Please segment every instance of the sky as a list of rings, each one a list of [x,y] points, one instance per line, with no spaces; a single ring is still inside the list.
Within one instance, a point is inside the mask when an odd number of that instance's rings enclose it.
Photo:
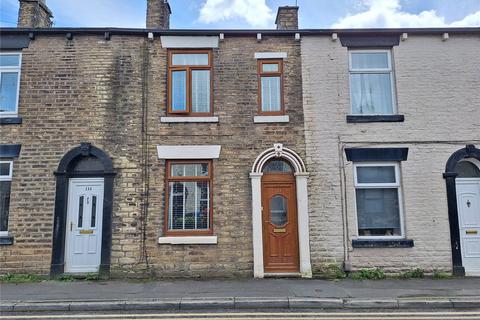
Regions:
[[[293,5],[298,1],[299,11],[299,28],[369,28],[380,27],[385,28],[408,27],[451,27],[480,26],[480,0],[169,0],[172,10],[171,29],[275,29],[275,17],[278,6]],[[54,27],[116,27],[145,28],[146,0],[46,0],[48,6],[54,14]],[[15,27],[18,13],[18,0],[0,0],[0,27]]]

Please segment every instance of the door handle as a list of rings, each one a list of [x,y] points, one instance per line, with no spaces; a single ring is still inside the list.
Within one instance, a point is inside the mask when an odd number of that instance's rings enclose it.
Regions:
[[[70,225],[70,231],[74,230],[73,229],[73,223],[71,220]]]

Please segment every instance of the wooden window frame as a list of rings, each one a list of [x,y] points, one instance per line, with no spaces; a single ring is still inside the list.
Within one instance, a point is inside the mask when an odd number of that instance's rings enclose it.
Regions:
[[[180,116],[209,116],[213,115],[213,57],[212,50],[205,49],[203,50],[168,50],[168,55],[167,94],[167,99],[168,109],[167,115]],[[192,112],[192,98],[191,77],[192,70],[210,70],[210,112]],[[187,109],[184,111],[172,111],[172,96],[171,92],[172,88],[172,71],[186,71],[186,99]],[[172,57],[173,54],[208,54],[208,65],[204,66],[178,65],[172,65],[173,60]]]
[[[167,160],[166,163],[165,186],[165,215],[164,232],[165,236],[196,236],[213,235],[213,160]],[[205,230],[169,230],[169,204],[170,196],[169,183],[174,181],[187,182],[194,182],[209,181],[209,198],[210,196],[209,205],[209,228]],[[197,176],[181,177],[171,176],[171,168],[172,164],[208,164],[208,176]]]
[[[284,69],[283,64],[283,59],[258,59],[257,63],[258,81],[258,115],[264,115],[268,116],[273,115],[285,115],[284,98],[284,78],[283,73]],[[262,111],[262,90],[261,83],[262,77],[280,77],[280,111]],[[273,64],[277,63],[279,67],[279,72],[263,72],[263,64]]]

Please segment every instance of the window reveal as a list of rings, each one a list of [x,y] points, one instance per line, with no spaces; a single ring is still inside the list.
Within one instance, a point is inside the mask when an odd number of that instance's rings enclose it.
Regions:
[[[212,72],[211,51],[207,50],[193,51],[185,51],[173,50],[169,52],[168,66],[169,70],[169,79],[168,83],[169,91],[168,113],[172,114],[187,115],[208,115],[212,113],[212,85],[211,70]]]
[[[8,223],[10,206],[11,188],[13,165],[13,161],[0,161],[0,234],[8,234]]]
[[[168,194],[167,199],[168,203],[167,208],[167,228],[166,233],[172,235],[184,234],[190,232],[194,233],[207,234],[211,233],[211,220],[212,216],[211,195],[211,182],[212,178],[211,162],[181,162],[173,161],[167,163],[168,176],[167,179],[167,190]]]
[[[395,113],[393,72],[391,60],[391,52],[388,50],[352,50],[349,54],[350,89],[351,103],[351,112],[355,115],[390,115]]]
[[[16,115],[18,111],[18,102],[19,86],[21,62],[21,53],[0,53],[0,116],[9,116]]]
[[[283,60],[259,60],[258,63],[259,91],[259,113],[267,115],[284,114],[283,82]]]
[[[399,237],[403,236],[401,194],[399,176],[399,166],[396,162],[395,164],[357,164],[354,166],[355,170],[355,184],[357,215],[358,231],[359,236],[367,237],[384,236],[382,237],[394,236]]]

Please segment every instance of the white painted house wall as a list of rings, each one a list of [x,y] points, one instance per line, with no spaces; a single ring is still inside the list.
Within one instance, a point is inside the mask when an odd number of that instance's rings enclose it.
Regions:
[[[445,181],[442,176],[447,161],[451,154],[468,143],[480,145],[480,61],[478,36],[453,35],[445,42],[440,35],[421,35],[409,34],[408,39],[392,49],[396,86],[398,112],[405,116],[405,122],[355,124],[346,122],[346,116],[350,111],[348,62],[348,50],[329,36],[303,36],[301,45],[302,51],[303,101],[304,106],[307,154],[306,163],[310,176],[309,183],[310,236],[312,263],[314,272],[329,264],[341,265],[347,257],[354,268],[379,267],[393,272],[413,268],[451,270],[451,253]],[[408,160],[401,163],[401,173],[404,207],[404,216],[406,237],[415,241],[414,248],[388,249],[352,249],[351,242],[357,235],[352,163],[346,161],[344,147],[409,147]],[[344,250],[343,215],[347,217],[347,254]]]

